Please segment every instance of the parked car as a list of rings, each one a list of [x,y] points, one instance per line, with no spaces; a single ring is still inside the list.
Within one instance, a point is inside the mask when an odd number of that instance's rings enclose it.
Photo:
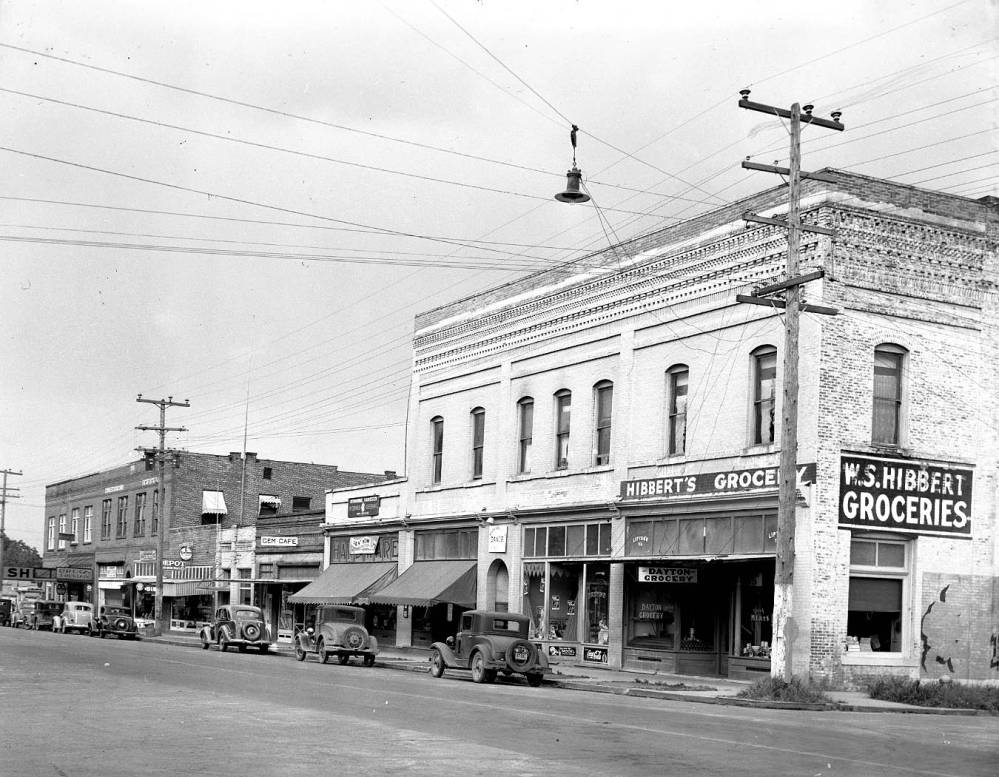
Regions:
[[[14,626],[34,630],[47,629],[52,630],[54,617],[62,611],[63,603],[58,601],[37,599],[24,599],[18,607],[14,617]]]
[[[364,625],[365,609],[355,606],[332,605],[317,607],[315,626],[301,631],[296,635],[294,646],[296,658],[303,662],[308,653],[315,653],[321,663],[326,663],[331,656],[336,655],[340,664],[347,664],[352,656],[360,656],[365,666],[372,666],[378,653],[378,646],[376,638],[369,635]]]
[[[93,607],[90,603],[75,601],[68,601],[63,604],[62,612],[54,618],[53,630],[62,633],[69,631],[75,631],[79,633],[89,632],[93,617]]]
[[[244,652],[248,646],[258,649],[262,654],[267,653],[270,648],[272,639],[269,627],[265,624],[262,612],[259,607],[244,605],[226,605],[217,609],[211,624],[202,628],[200,634],[203,649],[208,649],[211,644],[216,643],[220,651],[224,652],[231,646],[236,646],[240,652]]]
[[[0,599],[0,626],[12,626],[13,614],[16,607],[16,602],[10,598],[5,597]]]
[[[90,635],[103,638],[109,635],[114,635],[120,638],[134,639],[138,638],[137,628],[134,620],[130,612],[127,608],[115,606],[107,606],[102,608],[98,616],[92,619],[89,628]]]
[[[430,658],[432,676],[441,678],[446,668],[470,669],[475,683],[490,683],[495,681],[498,671],[506,675],[523,674],[532,687],[538,687],[549,668],[546,655],[528,640],[529,618],[523,615],[506,612],[475,610],[462,613],[458,633],[443,643],[433,642]]]

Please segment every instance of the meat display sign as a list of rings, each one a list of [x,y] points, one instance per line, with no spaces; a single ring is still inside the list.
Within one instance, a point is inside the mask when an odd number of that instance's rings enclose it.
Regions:
[[[843,454],[841,458],[840,481],[839,526],[846,527],[887,530],[912,533],[970,537],[972,532],[972,496],[973,470],[924,462]]]

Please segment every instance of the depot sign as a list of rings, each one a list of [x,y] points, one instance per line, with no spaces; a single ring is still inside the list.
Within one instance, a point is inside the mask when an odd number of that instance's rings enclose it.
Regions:
[[[971,508],[972,500],[973,470],[915,461],[843,454],[841,458],[840,475],[839,521],[841,527],[890,530],[907,533],[970,537],[972,532]]]

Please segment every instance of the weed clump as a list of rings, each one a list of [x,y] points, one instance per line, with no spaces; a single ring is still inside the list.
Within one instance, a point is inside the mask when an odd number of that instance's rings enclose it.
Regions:
[[[999,712],[999,688],[993,687],[964,685],[951,682],[927,682],[894,677],[879,677],[867,683],[867,691],[872,698],[926,707],[972,709]]]
[[[792,677],[790,681],[779,678],[767,677],[759,680],[737,695],[742,698],[786,702],[811,703],[828,703],[830,700],[821,687],[804,681],[796,677]]]

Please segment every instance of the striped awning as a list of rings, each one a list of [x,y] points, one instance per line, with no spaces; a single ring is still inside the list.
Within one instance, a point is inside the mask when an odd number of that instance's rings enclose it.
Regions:
[[[203,496],[202,515],[227,515],[227,508],[222,491],[215,491],[203,490]]]
[[[332,564],[316,579],[301,590],[289,596],[288,601],[292,603],[309,604],[339,604],[366,603],[372,593],[391,583],[397,576],[397,562],[356,562]]]
[[[452,603],[464,607],[474,607],[476,603],[477,581],[477,562],[473,560],[417,561],[393,582],[369,598],[372,603],[418,606],[430,606],[440,603]]]

